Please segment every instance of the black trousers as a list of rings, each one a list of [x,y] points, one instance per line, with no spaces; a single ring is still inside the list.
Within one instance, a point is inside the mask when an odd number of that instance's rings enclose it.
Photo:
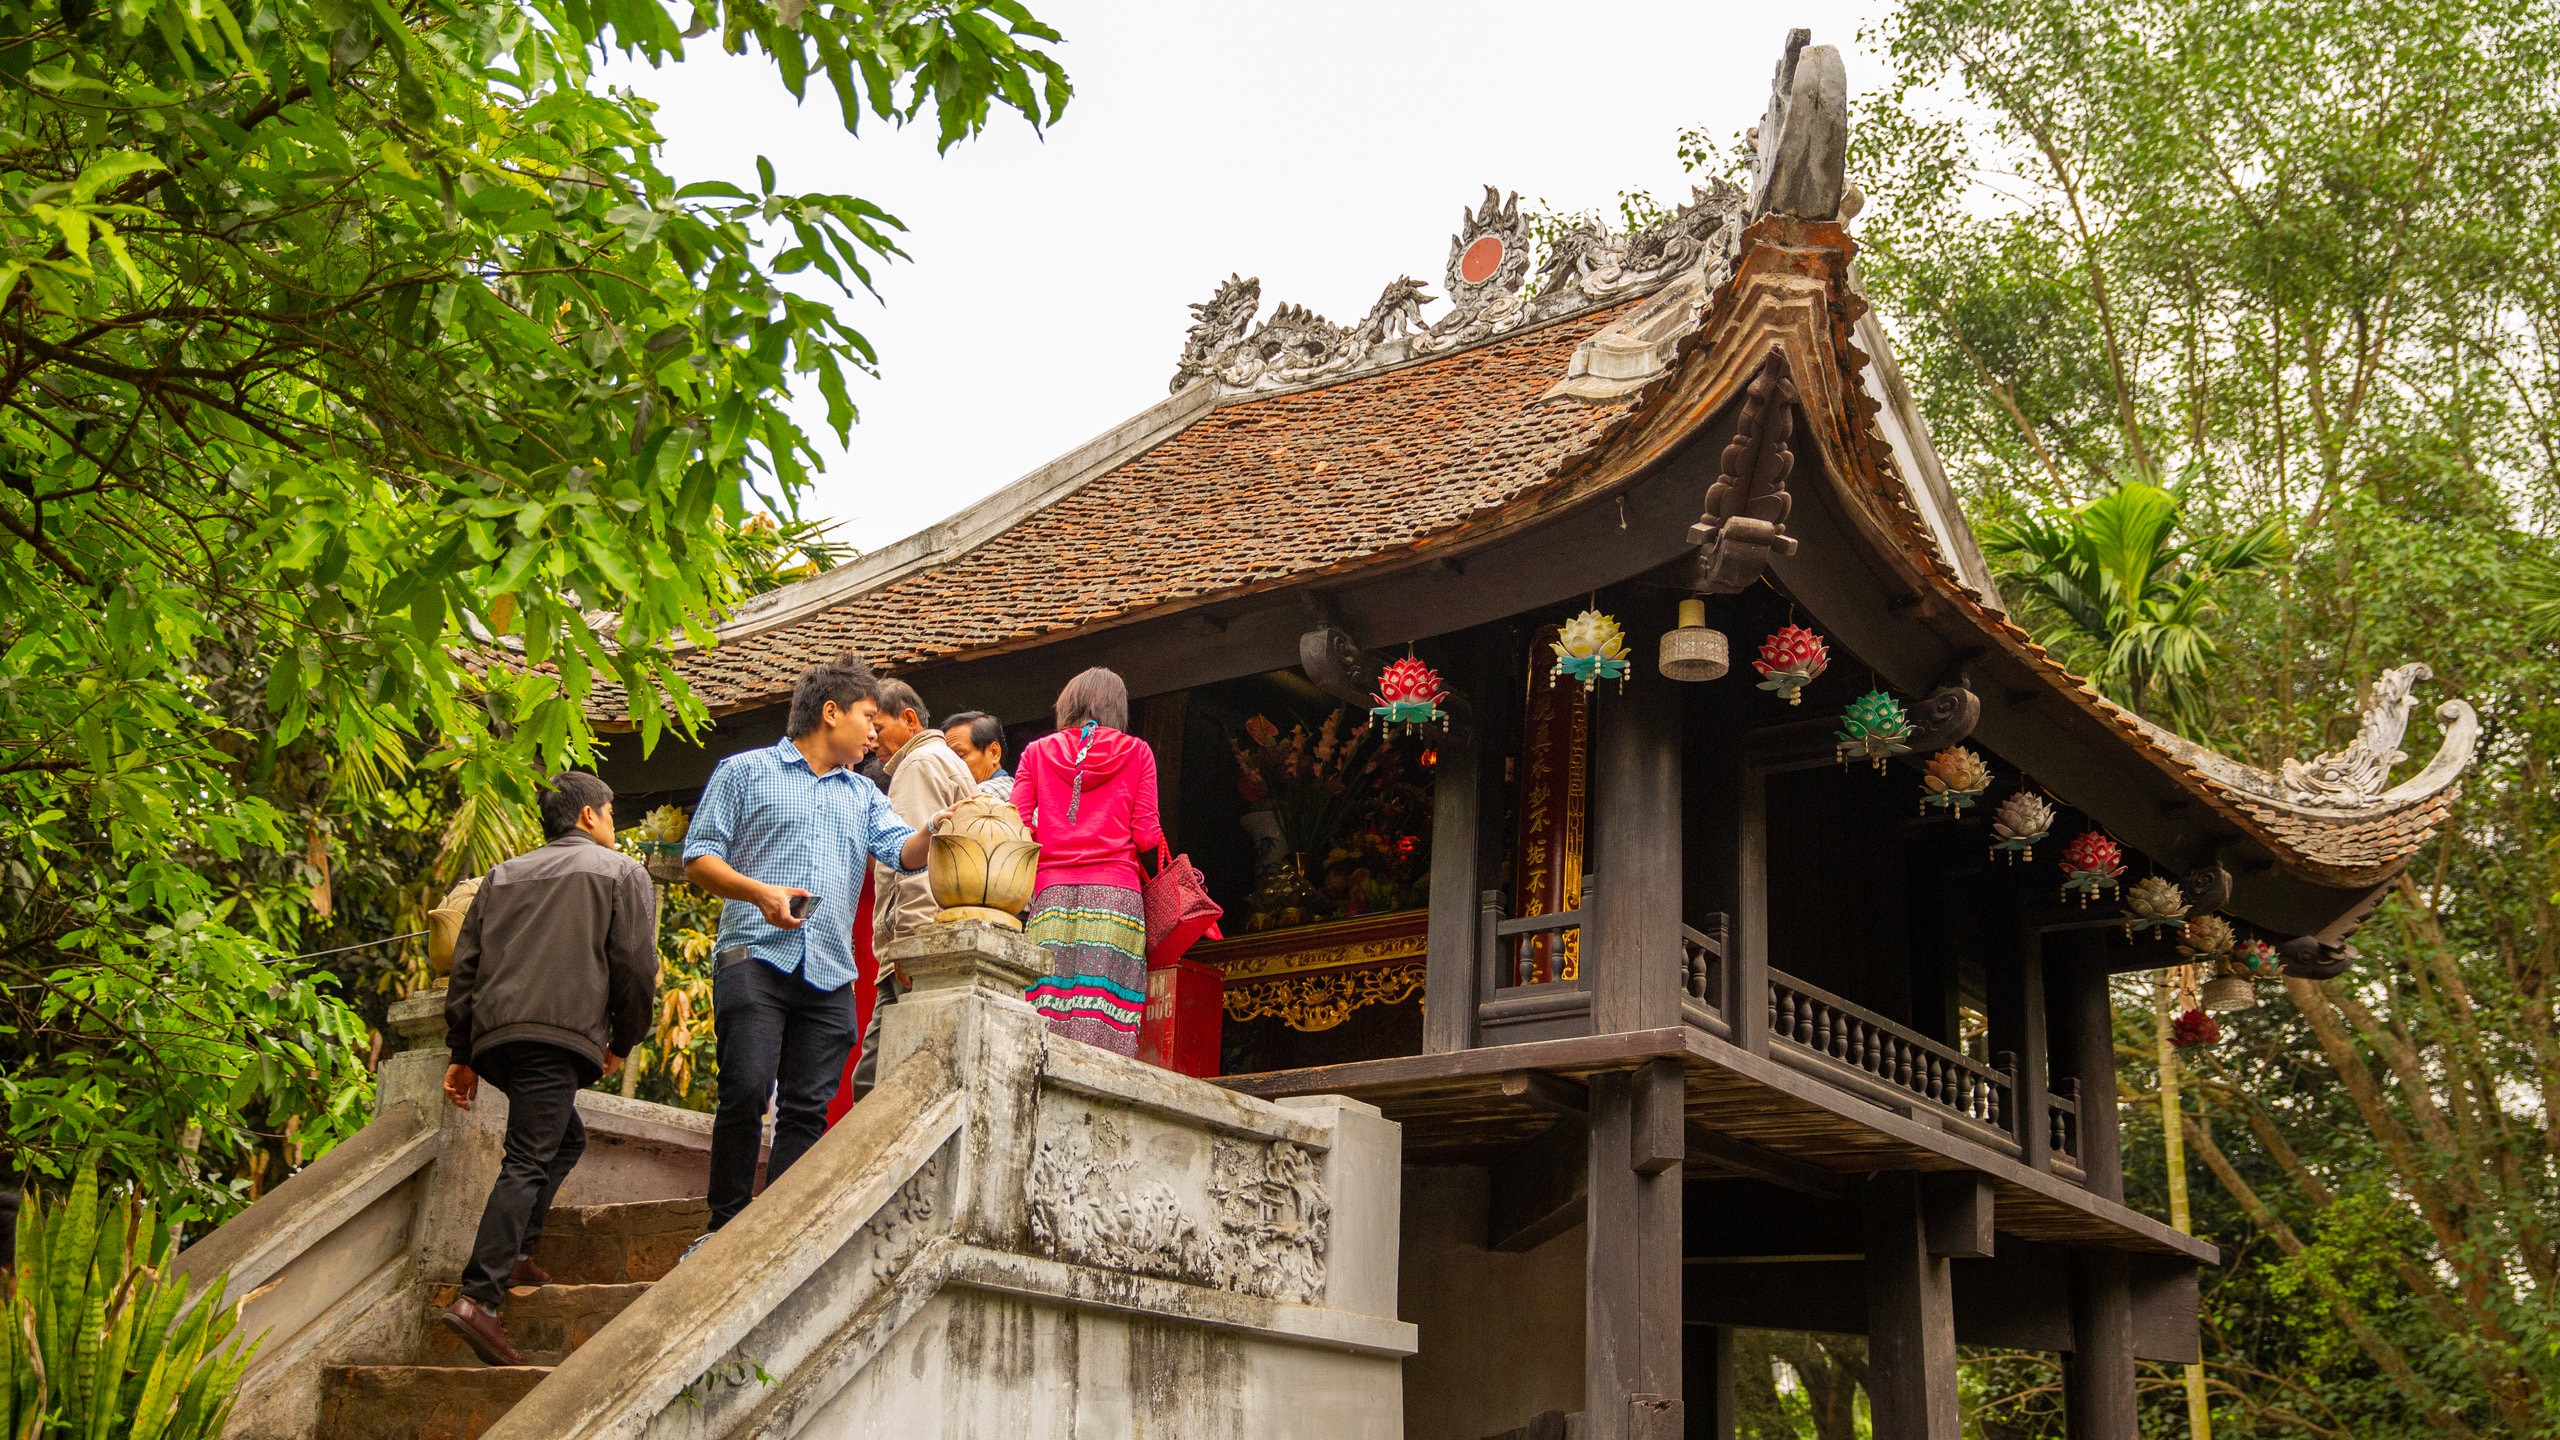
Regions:
[[[718,1071],[718,1105],[712,1134],[708,1193],[711,1230],[719,1229],[751,1202],[768,1099],[775,1111],[774,1137],[766,1168],[767,1184],[777,1180],[825,1133],[827,1109],[841,1081],[846,1060],[856,1036],[852,983],[821,991],[795,972],[787,975],[758,959],[747,958],[721,964],[715,975],[714,1008]]]
[[[474,1057],[473,1070],[510,1100],[502,1165],[481,1220],[472,1254],[462,1274],[461,1292],[489,1310],[499,1307],[508,1275],[539,1240],[551,1203],[585,1148],[587,1134],[574,1106],[577,1093],[598,1078],[600,1067],[578,1052],[536,1040],[499,1045]]]

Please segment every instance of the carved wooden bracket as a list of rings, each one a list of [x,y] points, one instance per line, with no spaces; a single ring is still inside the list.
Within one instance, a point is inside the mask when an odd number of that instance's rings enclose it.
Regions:
[[[1980,717],[1980,698],[1970,690],[1959,686],[1941,689],[1910,707],[1910,720],[1915,730],[1908,743],[1914,753],[1936,751],[1958,743],[1970,736]]]
[[[1746,388],[1736,431],[1720,457],[1720,473],[1707,492],[1703,517],[1690,529],[1689,538],[1701,547],[1700,584],[1711,593],[1739,593],[1758,580],[1772,557],[1794,555],[1798,543],[1783,529],[1793,501],[1785,486],[1795,461],[1789,446],[1798,396],[1781,352],[1773,347]]]
[[[1299,644],[1300,667],[1308,679],[1328,694],[1365,713],[1373,701],[1379,667],[1345,630],[1332,623],[1323,623],[1302,634]]]

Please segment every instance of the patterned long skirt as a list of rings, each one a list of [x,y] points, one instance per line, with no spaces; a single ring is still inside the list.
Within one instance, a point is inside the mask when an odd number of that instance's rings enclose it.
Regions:
[[[1146,995],[1146,930],[1144,901],[1138,890],[1115,886],[1052,884],[1035,894],[1026,934],[1051,957],[1052,973],[1031,986],[1025,998],[1044,1014],[1053,1032],[1125,1055],[1135,1056]]]

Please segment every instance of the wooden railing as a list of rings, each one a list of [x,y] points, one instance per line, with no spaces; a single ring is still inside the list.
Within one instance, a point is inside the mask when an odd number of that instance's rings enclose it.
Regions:
[[[1680,925],[1683,1020],[1722,1038],[1732,1039],[1731,1027],[1723,1015],[1725,978],[1725,944],[1728,931],[1727,916],[1719,912],[1706,916],[1706,929]]]
[[[1502,919],[1498,892],[1488,891],[1483,895],[1480,934],[1487,951],[1487,966],[1502,987],[1550,983],[1565,978],[1561,973],[1565,950],[1563,932],[1582,930],[1594,904],[1594,878],[1584,875],[1576,909],[1513,919]],[[1537,954],[1536,937],[1557,936]]]
[[[1859,1073],[1898,1096],[1906,1096],[1991,1133],[1977,1136],[2013,1153],[2014,1078],[1815,986],[1772,970],[1768,982],[1769,1028],[1773,1040]]]
[[[2075,1178],[2080,1177],[2078,1078],[2065,1077],[2054,1081],[2054,1091],[2048,1098],[2048,1150],[2055,1169]]]

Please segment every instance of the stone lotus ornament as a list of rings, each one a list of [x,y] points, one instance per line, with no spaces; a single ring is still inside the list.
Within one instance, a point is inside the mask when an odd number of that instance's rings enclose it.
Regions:
[[[1840,728],[1835,737],[1835,757],[1844,765],[1853,757],[1868,759],[1875,770],[1882,771],[1888,758],[1908,752],[1913,729],[1903,706],[1884,690],[1876,688],[1859,697],[1844,710]]]
[[[1790,623],[1764,639],[1752,667],[1763,677],[1758,688],[1774,692],[1789,705],[1800,705],[1802,690],[1826,670],[1830,659],[1826,643],[1814,631]]]
[[[2066,877],[2061,890],[2065,898],[2077,894],[2083,907],[2100,891],[2115,892],[2124,869],[2121,846],[2098,830],[2088,830],[2075,837],[2065,848],[2061,862]]]
[[[1571,677],[1592,690],[1602,678],[1623,680],[1630,668],[1624,629],[1616,619],[1593,608],[1577,614],[1559,628],[1559,637],[1551,646],[1556,658],[1551,674]]]
[[[938,922],[982,921],[1015,931],[1023,928],[1019,916],[1032,900],[1040,849],[1012,804],[984,795],[975,795],[959,803],[929,842],[928,874],[931,893],[941,909],[936,918]]]
[[[2182,926],[2189,911],[2179,885],[2155,874],[2139,880],[2126,893],[2126,932],[2129,938],[2156,928]]]
[[[2032,858],[2033,847],[2048,837],[2055,815],[2053,807],[2033,791],[2021,790],[1997,806],[1993,814],[1991,854],[2006,855],[2010,863]]]
[[[1935,805],[1956,814],[1973,805],[1989,788],[1990,776],[1987,766],[1978,754],[1965,747],[1957,746],[1931,754],[1925,764],[1923,810]]]

